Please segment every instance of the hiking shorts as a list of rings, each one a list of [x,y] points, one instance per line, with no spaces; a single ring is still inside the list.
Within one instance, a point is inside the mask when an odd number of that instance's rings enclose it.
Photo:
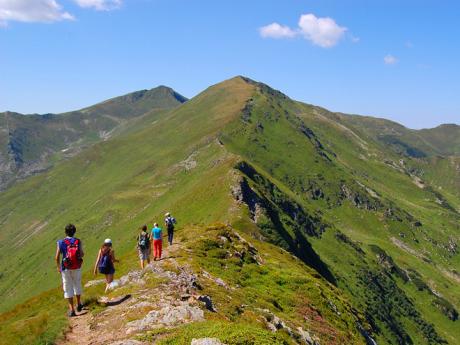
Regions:
[[[98,267],[99,273],[107,275],[113,275],[115,273],[115,269],[112,264],[112,266],[106,267],[99,267],[99,269]]]
[[[150,248],[147,248],[143,249],[139,248],[138,250],[139,254],[139,259],[142,260],[148,260],[150,257]]]
[[[75,269],[73,270],[63,270],[61,273],[62,279],[62,283],[64,294],[64,298],[71,298],[77,295],[81,295],[82,290],[81,281],[81,269]]]

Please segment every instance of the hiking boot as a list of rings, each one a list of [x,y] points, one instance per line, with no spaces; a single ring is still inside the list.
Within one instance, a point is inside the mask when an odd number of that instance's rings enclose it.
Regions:
[[[73,317],[77,316],[75,312],[76,311],[68,311],[67,315],[69,316],[67,317]]]
[[[83,305],[82,304],[78,304],[77,307],[77,312],[81,312],[83,308]]]

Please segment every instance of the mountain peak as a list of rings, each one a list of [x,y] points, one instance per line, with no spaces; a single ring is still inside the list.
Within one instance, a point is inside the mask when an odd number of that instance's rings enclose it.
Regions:
[[[152,100],[157,101],[160,99],[164,99],[164,101],[176,101],[179,103],[183,103],[188,99],[181,95],[174,90],[170,87],[163,85],[161,85],[151,89],[145,89],[136,91],[120,96],[112,98],[97,104],[94,106],[105,105],[107,104],[125,102],[129,104],[138,104],[139,102],[143,102],[147,100]]]

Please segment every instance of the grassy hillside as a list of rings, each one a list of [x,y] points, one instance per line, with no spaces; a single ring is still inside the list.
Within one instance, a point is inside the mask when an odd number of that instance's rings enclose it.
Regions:
[[[142,117],[142,124],[109,140],[92,146],[70,160],[57,163],[53,169],[25,181],[0,194],[0,279],[1,309],[6,310],[40,292],[59,286],[59,277],[51,265],[56,242],[67,222],[76,222],[88,252],[95,254],[100,243],[106,236],[113,239],[120,254],[133,256],[134,238],[140,225],[160,219],[165,210],[171,210],[180,221],[184,260],[196,270],[203,268],[237,286],[231,293],[214,290],[207,291],[224,305],[224,319],[234,322],[249,322],[246,314],[237,312],[237,303],[277,310],[294,327],[306,321],[309,329],[325,343],[365,342],[358,329],[369,328],[379,344],[455,344],[459,338],[458,313],[460,294],[456,287],[460,278],[456,269],[460,263],[457,251],[460,196],[446,187],[459,185],[456,159],[435,162],[431,158],[413,157],[376,138],[354,119],[349,124],[343,117],[320,108],[297,102],[263,84],[239,77],[211,87],[186,103],[168,112],[152,112]],[[240,233],[255,246],[266,264],[258,267],[230,259],[232,238],[227,226]],[[22,320],[28,308],[18,307],[2,320]],[[316,323],[302,315],[313,306],[325,323]],[[175,334],[185,339],[199,330],[191,326]],[[450,164],[454,169],[446,173],[441,164]],[[203,225],[216,222],[228,224],[215,227]],[[209,323],[208,334],[213,334],[215,324]],[[235,302],[223,302],[228,293]],[[26,330],[19,322],[18,335]],[[425,178],[419,178],[424,164]],[[34,315],[42,315],[44,310],[37,310]],[[45,322],[58,322],[50,318]]]
[[[159,112],[173,108],[187,100],[183,97],[168,87],[161,86],[154,89],[135,92],[124,96],[117,97],[81,110],[63,114],[25,115],[10,112],[0,113],[0,189],[4,189],[18,178],[23,178],[46,169],[57,160],[74,155],[90,144],[105,140],[130,126],[146,112]]]
[[[404,155],[418,158],[437,155],[449,156],[456,155],[460,155],[460,126],[455,124],[446,124],[430,129],[415,130],[409,129],[399,124],[389,120],[362,116],[353,116],[342,114],[333,114],[335,118],[347,125],[350,125],[360,131],[362,135],[378,141],[391,148],[397,152]]]
[[[458,309],[457,277],[452,273],[458,265],[457,243],[459,215],[441,192],[428,187],[419,188],[410,174],[412,159],[395,155],[392,150],[383,150],[381,144],[360,136],[351,129],[333,120],[335,116],[324,110],[295,102],[265,86],[257,84],[260,91],[247,105],[240,121],[225,131],[221,140],[234,152],[244,157],[250,164],[239,166],[254,194],[248,200],[267,239],[290,250],[346,291],[365,312],[369,320],[379,332],[379,340],[384,343],[441,343],[445,340],[453,342],[459,335],[455,324],[439,306],[438,297],[453,309]],[[413,288],[419,280],[431,286]]]
[[[189,344],[194,337],[217,337],[229,344],[296,344],[300,339],[299,328],[308,332],[309,336],[323,344],[342,344],[348,341],[354,344],[366,344],[357,326],[360,325],[362,331],[368,326],[363,318],[341,294],[339,290],[329,284],[313,270],[278,247],[250,237],[248,230],[257,231],[252,223],[239,223],[244,232],[227,225],[217,223],[208,226],[196,225],[183,227],[176,233],[181,245],[162,262],[156,263],[157,270],[167,269],[172,273],[185,268],[196,274],[201,295],[211,296],[213,305],[218,309],[214,312],[206,312],[206,321],[179,327],[162,327],[150,332],[143,332],[136,335],[137,339],[152,341],[161,344]],[[60,300],[60,291],[52,290],[28,301],[11,311],[0,316],[0,334],[7,343],[42,344],[61,338],[65,325],[64,308]],[[143,293],[139,293],[140,287],[133,284],[109,293],[108,298],[130,293],[135,296],[154,297],[146,290],[159,288],[165,290],[164,279],[157,276],[148,279],[144,277],[147,283],[142,285]],[[93,286],[85,290],[85,301],[90,303],[91,311],[96,320],[107,321],[106,315],[110,311],[94,303],[96,297],[102,294],[103,286]],[[123,327],[128,321],[137,319],[150,310],[144,306],[142,311],[127,307],[124,311],[123,326],[117,324],[118,320],[111,320],[106,328],[113,328]],[[122,266],[117,266],[119,276],[135,268],[136,256],[132,252],[122,257]],[[275,334],[265,328],[264,322],[271,322],[275,316],[284,323]],[[92,278],[87,274],[84,281]],[[178,294],[179,290],[170,292]]]

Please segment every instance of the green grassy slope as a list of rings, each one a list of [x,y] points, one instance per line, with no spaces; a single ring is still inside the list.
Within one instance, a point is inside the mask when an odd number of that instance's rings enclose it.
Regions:
[[[111,236],[120,255],[127,252],[130,264],[124,270],[138,266],[133,252],[134,240],[140,224],[160,219],[165,210],[172,210],[181,224],[207,223],[217,220],[232,224],[243,234],[253,234],[259,231],[248,218],[246,208],[236,201],[230,192],[232,185],[237,185],[238,173],[234,168],[240,158],[228,152],[217,139],[221,129],[238,118],[247,101],[256,89],[239,77],[210,88],[179,108],[158,118],[147,128],[95,145],[77,157],[58,164],[50,171],[19,184],[0,195],[0,199],[8,201],[8,206],[1,202],[1,279],[2,309],[6,309],[30,296],[59,284],[59,278],[51,263],[56,239],[62,236],[62,226],[69,221],[76,222],[79,228],[79,236],[85,240],[85,252],[94,254],[103,238]],[[278,312],[295,325],[301,326],[305,316],[315,317],[313,324],[307,326],[320,338],[331,344],[340,344],[346,339],[358,344],[364,342],[356,326],[358,321],[366,328],[365,322],[336,288],[330,285],[311,269],[288,254],[262,241],[251,239],[265,258],[263,268],[254,264],[223,260],[217,244],[227,226],[208,227],[184,225],[179,230],[182,242],[197,253],[186,256],[186,262],[220,276],[233,284],[242,286],[229,303],[225,291],[211,291],[216,300],[224,306],[222,321],[230,319],[237,324],[231,331],[235,333],[238,321],[249,329],[239,329],[239,336],[259,331],[258,339],[274,337],[263,330],[253,314],[238,312],[240,306],[246,304],[261,308],[279,308]],[[62,305],[52,303],[60,292],[55,290],[14,309],[0,318],[3,327],[0,331],[14,341],[26,335],[30,342],[39,343],[60,333]],[[211,323],[205,328],[179,330],[178,337],[207,332],[211,334],[216,324]],[[21,289],[14,288],[22,281],[29,282]],[[50,324],[48,330],[38,324]],[[48,306],[47,310],[42,310],[38,305]],[[94,258],[88,259],[87,269]],[[296,304],[300,298],[305,305]],[[338,310],[331,310],[331,302]],[[18,231],[20,224],[27,225]],[[222,271],[223,264],[228,271]],[[8,333],[13,328],[17,331]]]
[[[460,126],[455,124],[449,124],[441,125],[435,128],[418,130],[409,129],[395,122],[384,119],[362,116],[353,116],[337,113],[339,114],[329,114],[343,123],[354,127],[358,130],[361,130],[363,135],[383,143],[398,152],[413,157],[421,157],[437,155],[460,155]]]
[[[94,145],[70,160],[58,163],[50,171],[29,179],[0,194],[0,294],[7,297],[0,302],[2,311],[60,283],[52,264],[56,238],[62,237],[62,228],[68,222],[76,222],[88,253],[95,253],[103,238],[112,237],[120,254],[132,252],[137,228],[144,223],[159,220],[166,209],[173,211],[182,225],[183,238],[194,252],[190,259],[193,264],[221,274],[243,288],[242,294],[235,292],[234,299],[244,304],[248,299],[263,308],[273,302],[260,298],[273,291],[282,302],[283,316],[294,323],[299,322],[300,301],[310,300],[321,312],[327,324],[310,324],[326,343],[344,343],[347,333],[352,344],[364,340],[357,335],[357,322],[365,324],[360,315],[364,316],[380,344],[455,344],[460,337],[456,311],[459,307],[458,274],[459,256],[457,252],[459,213],[455,210],[459,202],[458,194],[445,192],[431,184],[443,179],[442,170],[433,168],[430,162],[399,154],[355,125],[347,124],[337,115],[320,108],[296,102],[265,85],[238,77],[212,87],[173,111],[145,115],[135,128],[107,141]],[[220,233],[225,227],[204,232],[205,227],[192,225],[217,221],[232,226],[253,242],[269,263],[264,270],[251,266],[241,269],[223,256],[218,243]],[[417,179],[416,171],[422,162],[430,168],[423,185]],[[12,312],[16,321],[20,320],[25,311],[19,307]],[[343,316],[331,312],[330,298]],[[228,304],[228,315],[235,315],[234,305]],[[185,328],[183,336],[198,331]],[[309,286],[313,282],[320,287],[319,291]],[[283,250],[293,253],[299,260],[295,260]],[[456,184],[458,175],[452,174],[451,178]],[[214,326],[210,323],[208,333],[212,334]],[[327,333],[336,335],[327,341]]]
[[[457,251],[459,215],[442,194],[426,185],[424,189],[418,187],[410,173],[410,166],[419,162],[399,155],[390,150],[334,120],[334,115],[321,109],[297,103],[263,85],[257,85],[261,92],[249,102],[240,122],[234,124],[223,133],[222,140],[233,152],[243,156],[250,164],[242,167],[253,193],[248,199],[248,204],[259,214],[257,222],[269,240],[293,252],[346,290],[358,305],[365,310],[369,320],[379,332],[379,340],[385,343],[441,343],[445,340],[454,343],[459,336],[456,321],[450,320],[448,310],[458,309],[458,277],[453,273],[459,262]],[[422,288],[414,287],[420,280],[429,285]]]
[[[248,94],[250,87],[243,84],[242,89],[227,93],[224,87],[211,89],[203,96],[199,96],[174,112],[158,116],[154,111],[151,115],[157,122],[126,136],[120,136],[104,143],[97,144],[71,160],[62,162],[50,171],[27,180],[0,194],[1,218],[0,249],[1,295],[7,297],[0,304],[3,309],[41,290],[54,286],[58,283],[56,275],[50,265],[56,240],[62,235],[62,229],[66,222],[75,222],[81,228],[80,236],[87,239],[88,252],[94,251],[100,240],[110,235],[124,244],[126,250],[134,245],[129,241],[142,223],[154,215],[162,214],[166,207],[174,209],[185,222],[200,221],[226,215],[228,209],[217,201],[223,198],[202,193],[208,190],[206,176],[215,184],[228,174],[229,167],[218,144],[212,139],[218,129],[240,110],[239,92]],[[29,284],[19,291],[14,287],[25,279]],[[192,216],[196,206],[200,219],[182,214],[189,211]],[[226,190],[215,189],[214,193],[229,194]],[[194,170],[187,166],[195,167],[196,161],[202,161]],[[214,169],[207,169],[211,164],[215,165]],[[191,203],[197,199],[202,203]],[[201,190],[197,185],[204,186]]]
[[[135,118],[137,119],[147,112],[159,112],[173,108],[187,100],[183,97],[168,87],[161,86],[154,89],[135,92],[124,96],[117,97],[81,110],[63,114],[25,115],[10,112],[0,113],[0,188],[4,188],[13,182],[17,177],[22,178],[44,170],[57,160],[76,154],[85,146],[109,138],[130,126]]]
[[[398,154],[397,160],[410,158],[410,166],[405,167],[406,172],[420,179],[422,183],[426,180],[431,187],[437,190],[442,190],[444,195],[458,208],[458,197],[460,193],[460,169],[458,163],[460,155],[460,126],[453,124],[441,125],[433,129],[412,130],[394,122],[388,120],[369,117],[344,115],[326,112],[327,117],[352,129],[361,137],[379,143],[382,151],[392,150]],[[449,198],[453,194],[457,199]]]

